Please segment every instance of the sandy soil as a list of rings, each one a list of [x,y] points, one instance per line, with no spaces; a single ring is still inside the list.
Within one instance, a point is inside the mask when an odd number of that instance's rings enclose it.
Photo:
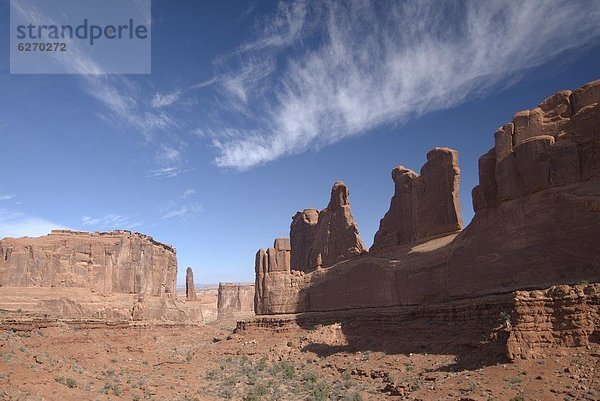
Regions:
[[[599,374],[600,345],[594,344],[589,348],[565,349],[540,359],[490,365],[462,371],[454,355],[408,354],[389,354],[365,351],[345,352],[343,335],[338,325],[323,326],[313,330],[290,330],[280,333],[256,329],[240,334],[232,334],[234,322],[216,322],[207,326],[176,328],[77,329],[64,326],[22,331],[0,330],[0,400],[223,400],[378,400],[389,399],[432,400],[600,400]],[[330,352],[324,352],[323,344],[330,344]]]

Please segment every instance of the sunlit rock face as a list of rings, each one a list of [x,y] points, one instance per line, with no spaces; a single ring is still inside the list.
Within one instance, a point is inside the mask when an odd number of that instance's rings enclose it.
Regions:
[[[114,293],[159,295],[174,296],[177,267],[176,251],[173,247],[163,244],[146,235],[124,231],[116,231],[104,233],[93,233],[55,230],[47,236],[32,238],[6,238],[0,241],[0,285],[23,287],[83,287],[99,293]]]

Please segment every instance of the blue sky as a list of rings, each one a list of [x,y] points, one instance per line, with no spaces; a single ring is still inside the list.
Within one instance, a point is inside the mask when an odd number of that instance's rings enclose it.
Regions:
[[[197,283],[253,280],[255,250],[269,246],[275,237],[287,236],[292,215],[299,209],[326,206],[332,184],[341,178],[349,186],[353,210],[363,242],[370,246],[379,221],[388,208],[393,189],[389,171],[398,164],[419,170],[430,147],[447,146],[458,150],[462,172],[461,202],[465,223],[473,217],[470,192],[477,181],[477,159],[493,145],[493,132],[519,110],[534,107],[545,97],[561,89],[573,89],[600,76],[600,1],[488,2],[327,2],[313,1],[271,2],[177,0],[152,2],[152,73],[148,75],[10,75],[8,36],[0,37],[0,46],[6,57],[0,58],[0,171],[0,236],[45,235],[53,226],[92,231],[127,229],[146,233],[177,248],[181,284],[186,266],[193,267]],[[9,2],[0,2],[0,25],[9,26]]]

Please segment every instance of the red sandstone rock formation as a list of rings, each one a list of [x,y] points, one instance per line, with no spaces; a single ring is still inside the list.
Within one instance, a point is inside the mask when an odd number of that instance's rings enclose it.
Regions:
[[[175,305],[175,284],[177,273],[177,262],[174,248],[156,241],[152,237],[127,231],[116,231],[105,233],[93,233],[56,230],[49,235],[35,238],[6,238],[0,241],[0,308],[12,310],[21,309],[26,312],[44,314],[61,318],[94,319],[143,320],[202,321],[202,312],[199,306]]]
[[[186,272],[186,300],[189,301],[196,301],[197,299],[196,291],[194,282],[193,273],[191,267],[187,267]]]
[[[575,286],[561,285],[542,290],[522,291],[517,291],[514,296],[514,306],[511,312],[509,324],[510,328],[507,344],[507,352],[510,359],[535,357],[541,355],[546,348],[587,346],[592,342],[598,342],[600,338],[600,284],[588,284]]]
[[[308,209],[298,213],[293,217],[290,229],[291,253],[291,268],[295,270],[310,271],[320,267],[328,267],[338,262],[363,253],[366,249],[359,236],[358,229],[352,215],[349,199],[349,192],[346,186],[341,180],[334,184],[331,193],[331,197],[328,205],[324,210]]]
[[[562,91],[546,99],[535,108],[516,113],[511,122],[498,129],[495,134],[495,146],[479,160],[479,170],[480,184],[473,189],[473,203],[476,211],[496,206],[500,203],[542,190],[597,178],[600,173],[600,104],[600,80],[589,83],[574,91]]]
[[[543,101],[537,108],[516,114],[512,121],[496,132],[494,148],[479,159],[480,184],[472,191],[476,213],[471,223],[462,231],[443,236],[423,238],[435,234],[438,227],[450,227],[448,231],[440,229],[437,233],[452,232],[454,222],[459,223],[456,203],[455,194],[458,171],[454,169],[456,156],[449,150],[441,153],[453,162],[433,160],[434,169],[422,171],[421,177],[405,169],[395,169],[396,193],[376,239],[375,253],[340,262],[328,268],[307,272],[288,271],[287,266],[273,274],[269,274],[262,254],[257,255],[257,286],[256,309],[258,314],[272,314],[425,304],[556,285],[600,281],[600,141],[600,81],[595,81],[572,92],[563,91]],[[415,207],[414,188],[425,177],[440,185],[432,198]],[[307,225],[312,217],[306,214],[292,224]],[[431,217],[415,223],[415,215],[425,215],[428,210]],[[302,238],[310,237],[311,231],[305,230]]]
[[[238,322],[237,331],[310,329],[334,324],[339,326],[349,349],[366,349],[386,352],[390,354],[399,353],[408,354],[413,352],[437,354],[455,354],[462,365],[496,363],[508,360],[533,358],[543,355],[545,350],[587,346],[600,340],[600,284],[581,284],[573,286],[561,285],[538,290],[520,291],[474,297],[440,303],[383,307],[372,309],[359,308],[351,310],[328,312],[310,312],[294,315],[260,316],[253,320]]]
[[[290,254],[291,246],[288,238],[277,238],[274,242],[274,246],[265,251],[261,249],[256,253],[255,266],[256,279],[255,286],[255,311],[257,314],[270,313],[277,309],[277,305],[286,305],[296,302],[288,297],[291,293],[290,282],[288,278],[290,274]]]
[[[0,286],[29,287],[83,287],[99,293],[125,293],[146,294],[158,296],[164,293],[167,297],[174,297],[177,268],[177,262],[174,248],[156,241],[152,237],[126,231],[116,231],[105,233],[94,233],[54,230],[50,235],[33,238],[6,238],[0,241]]]
[[[255,289],[253,284],[245,284],[219,283],[217,306],[219,319],[228,318],[244,318],[254,315],[254,301]]]
[[[447,148],[436,148],[427,153],[427,161],[421,170],[421,175],[402,166],[397,167],[392,170],[392,176],[395,186],[395,192],[392,198],[389,210],[381,220],[379,229],[375,235],[374,243],[370,250],[375,251],[382,248],[410,243],[422,238],[459,231],[462,227],[458,194],[459,189],[460,171],[458,165],[458,152]]]

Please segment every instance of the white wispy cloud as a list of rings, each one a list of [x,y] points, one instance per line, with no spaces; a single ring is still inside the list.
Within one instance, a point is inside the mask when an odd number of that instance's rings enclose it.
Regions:
[[[94,54],[89,52],[76,41],[67,39],[69,51],[68,57],[61,57],[56,59],[67,66],[69,70],[79,74],[75,76],[84,92],[105,108],[97,115],[107,123],[122,129],[136,132],[142,135],[147,144],[156,146],[160,151],[174,134],[172,132],[180,126],[173,114],[163,108],[182,100],[180,91],[175,91],[163,94],[157,92],[152,98],[146,89],[136,81],[123,75],[111,74],[106,74],[101,64],[94,58]],[[38,25],[60,25],[49,15],[44,14],[36,7],[34,2],[23,0],[13,4],[15,11],[26,17],[28,21]],[[157,136],[159,132],[170,132],[170,136]],[[186,104],[193,104],[193,99],[187,99]],[[150,101],[146,100],[151,97]]]
[[[196,190],[192,188],[187,188],[182,192],[180,196],[175,199],[168,202],[165,206],[160,209],[161,214],[161,219],[169,219],[174,218],[187,219],[202,212],[204,210],[201,204],[192,199],[196,193]]]
[[[383,125],[397,125],[430,112],[455,106],[466,100],[515,83],[522,71],[540,66],[574,49],[596,43],[600,37],[600,1],[531,0],[523,3],[507,0],[450,2],[428,1],[402,2],[373,2],[362,0],[343,2],[296,1],[281,3],[273,17],[263,21],[254,40],[241,45],[236,51],[215,61],[215,77],[196,86],[214,85],[219,89],[219,106],[247,117],[239,124],[215,123],[198,131],[211,139],[218,152],[215,162],[218,166],[243,170],[289,155],[328,145],[349,137],[363,134]]]
[[[188,217],[199,213],[203,211],[202,206],[197,203],[194,202],[184,205],[168,210],[160,219],[168,219],[176,217]]]
[[[185,171],[178,167],[162,167],[164,168],[160,168],[153,170],[149,171],[148,174],[149,177],[160,178],[170,178],[175,177],[179,175]]]
[[[182,194],[180,198],[183,199],[184,199],[188,198],[196,193],[196,190],[194,189],[188,188],[190,189],[186,189]]]
[[[67,228],[62,225],[41,217],[31,215],[21,212],[12,211],[4,209],[0,209],[0,238],[11,237],[15,237],[15,238],[28,236],[31,237],[40,236],[48,234],[54,229],[63,229]]]
[[[10,200],[14,198],[14,194],[0,194],[0,201],[5,200]]]
[[[180,150],[179,150],[172,146],[166,145],[160,145],[160,146],[156,153],[156,157],[157,161],[161,164],[169,164],[176,163],[180,161],[182,156]]]
[[[127,229],[134,229],[142,226],[143,222],[133,218],[112,213],[107,214],[99,217],[83,216],[80,221],[80,225],[89,229],[104,230]]]
[[[178,102],[181,97],[181,91],[174,91],[176,92],[164,93],[165,94],[157,93],[155,94],[151,101],[152,108],[161,108],[169,106],[172,104]]]

